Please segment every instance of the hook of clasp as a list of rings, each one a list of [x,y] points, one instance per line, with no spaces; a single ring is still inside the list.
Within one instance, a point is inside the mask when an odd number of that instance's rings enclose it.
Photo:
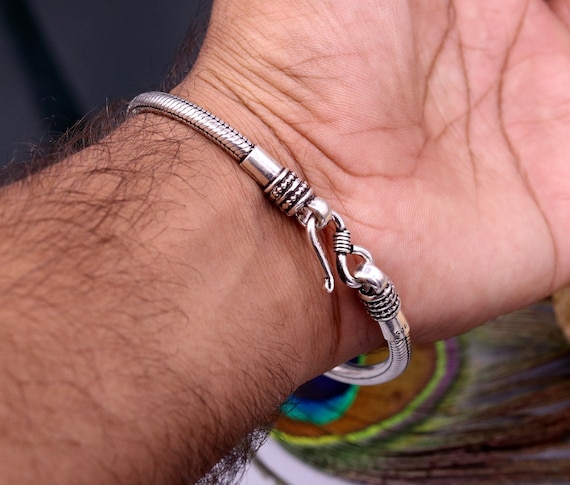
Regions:
[[[304,218],[298,218],[299,222],[305,226],[309,240],[316,254],[318,260],[324,272],[324,288],[328,293],[332,293],[334,289],[334,278],[331,267],[324,250],[318,238],[318,232],[324,229],[333,218],[333,212],[328,203],[323,199],[315,196],[306,206],[307,212]]]
[[[308,237],[324,273],[324,288],[329,294],[334,290],[334,278],[331,266],[318,236],[318,232],[322,230],[332,221],[335,226],[335,232],[333,240],[333,249],[336,255],[336,264],[339,277],[350,288],[359,289],[363,287],[363,282],[352,274],[348,267],[347,254],[358,255],[364,259],[364,266],[374,266],[374,261],[372,255],[367,249],[352,244],[350,234],[343,220],[339,214],[331,210],[327,202],[320,198],[316,197],[306,206],[308,210],[300,221],[306,228]]]
[[[334,289],[334,278],[331,267],[323,248],[318,238],[317,231],[316,217],[312,214],[307,221],[306,229],[308,237],[317,256],[317,258],[324,272],[324,288],[328,293],[332,293]]]

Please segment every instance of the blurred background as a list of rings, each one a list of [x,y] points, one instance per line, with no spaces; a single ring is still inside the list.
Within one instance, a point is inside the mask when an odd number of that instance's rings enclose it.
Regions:
[[[31,147],[39,143],[47,143],[78,120],[103,108],[107,102],[123,98],[128,99],[145,90],[159,88],[168,73],[179,46],[183,43],[188,29],[198,32],[203,31],[209,17],[212,0],[99,0],[95,1],[73,0],[0,0],[0,166],[11,160],[23,160],[28,159]]]

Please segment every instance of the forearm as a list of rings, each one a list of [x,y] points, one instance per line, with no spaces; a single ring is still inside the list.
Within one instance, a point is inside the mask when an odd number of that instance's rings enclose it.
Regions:
[[[0,281],[2,331],[0,365],[2,376],[2,454],[8,467],[2,471],[7,482],[56,475],[59,483],[115,479],[119,482],[167,481],[187,473],[195,479],[272,412],[297,385],[331,365],[335,335],[332,303],[321,289],[320,273],[301,231],[265,202],[255,186],[224,153],[175,122],[151,115],[133,118],[103,142],[18,185],[5,188],[2,194],[2,277]]]

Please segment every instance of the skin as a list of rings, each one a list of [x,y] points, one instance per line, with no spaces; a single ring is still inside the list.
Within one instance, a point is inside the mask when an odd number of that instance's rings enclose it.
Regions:
[[[496,5],[486,2],[358,2],[358,6],[327,2],[316,7],[309,2],[293,2],[279,8],[272,2],[243,2],[235,5],[217,4],[219,22],[211,26],[212,49],[206,49],[203,61],[214,68],[197,66],[196,75],[220,89],[270,125],[315,188],[347,218],[347,223],[362,245],[369,248],[400,289],[416,339],[431,340],[452,335],[486,319],[543,296],[568,283],[569,259],[568,179],[570,169],[563,140],[569,129],[570,40],[566,23],[568,4],[513,0]],[[219,71],[232,73],[220,79]]]
[[[93,146],[21,183],[2,188],[0,255],[0,332],[0,445],[2,482],[113,483],[193,482],[257,426],[267,421],[280,402],[301,383],[358,353],[377,346],[382,340],[351,291],[339,286],[332,297],[323,292],[320,269],[301,229],[272,208],[257,188],[222,151],[178,123],[153,115],[138,115]],[[208,35],[195,68],[174,90],[230,123],[282,163],[302,174],[345,220],[355,243],[367,247],[400,291],[414,341],[425,342],[456,335],[489,318],[537,300],[570,282],[570,168],[565,151],[570,127],[570,45],[568,3],[533,1],[417,1],[299,2],[219,0],[215,3]]]

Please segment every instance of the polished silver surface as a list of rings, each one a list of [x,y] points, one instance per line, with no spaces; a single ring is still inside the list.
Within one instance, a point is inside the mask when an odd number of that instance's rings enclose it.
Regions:
[[[309,184],[291,171],[283,167],[264,151],[223,121],[202,108],[176,96],[158,92],[149,92],[135,97],[129,105],[128,112],[133,113],[149,112],[172,118],[197,130],[225,149],[239,162],[241,167],[264,189],[264,193],[287,215],[296,217],[300,224],[305,226],[309,240],[324,272],[325,289],[331,293],[334,288],[334,279],[330,264],[319,238],[319,233],[331,223],[335,226],[333,245],[339,278],[349,287],[358,290],[359,296],[369,315],[377,322],[388,345],[389,355],[383,362],[368,365],[342,364],[327,372],[326,376],[344,383],[360,385],[373,385],[385,383],[399,376],[407,367],[411,358],[411,350],[408,324],[400,309],[400,299],[392,282],[374,263],[373,257],[367,249],[352,244],[350,232],[339,214],[333,211],[325,200],[315,196]],[[363,260],[351,271],[348,258]]]
[[[384,337],[387,341],[388,345],[389,355],[385,360],[377,364],[359,365],[349,363],[345,363],[334,368],[324,375],[335,380],[349,384],[364,385],[379,385],[390,381],[402,374],[407,367],[411,358],[411,348],[409,336],[409,328],[406,319],[400,311],[397,316],[391,320],[386,322],[378,322]]]
[[[240,164],[240,167],[245,171],[261,186],[265,188],[281,174],[285,169],[267,154],[264,150],[259,147],[255,146]]]
[[[319,240],[317,230],[318,232],[318,221],[317,217],[313,215],[307,220],[306,229],[309,240],[313,248],[324,273],[324,287],[327,292],[331,294],[334,290],[334,278],[331,267],[324,250]]]
[[[321,230],[325,228],[331,221],[333,216],[333,211],[328,202],[320,197],[315,196],[306,204],[306,208],[316,219],[316,229]],[[301,220],[299,221],[303,224]]]
[[[330,264],[327,258],[318,236],[318,231],[322,230],[332,221],[333,213],[332,209],[328,203],[323,199],[319,197],[312,197],[309,202],[305,204],[304,210],[297,214],[297,218],[300,224],[306,228],[307,235],[324,273],[324,288],[328,293],[332,293],[334,289],[334,278]]]

